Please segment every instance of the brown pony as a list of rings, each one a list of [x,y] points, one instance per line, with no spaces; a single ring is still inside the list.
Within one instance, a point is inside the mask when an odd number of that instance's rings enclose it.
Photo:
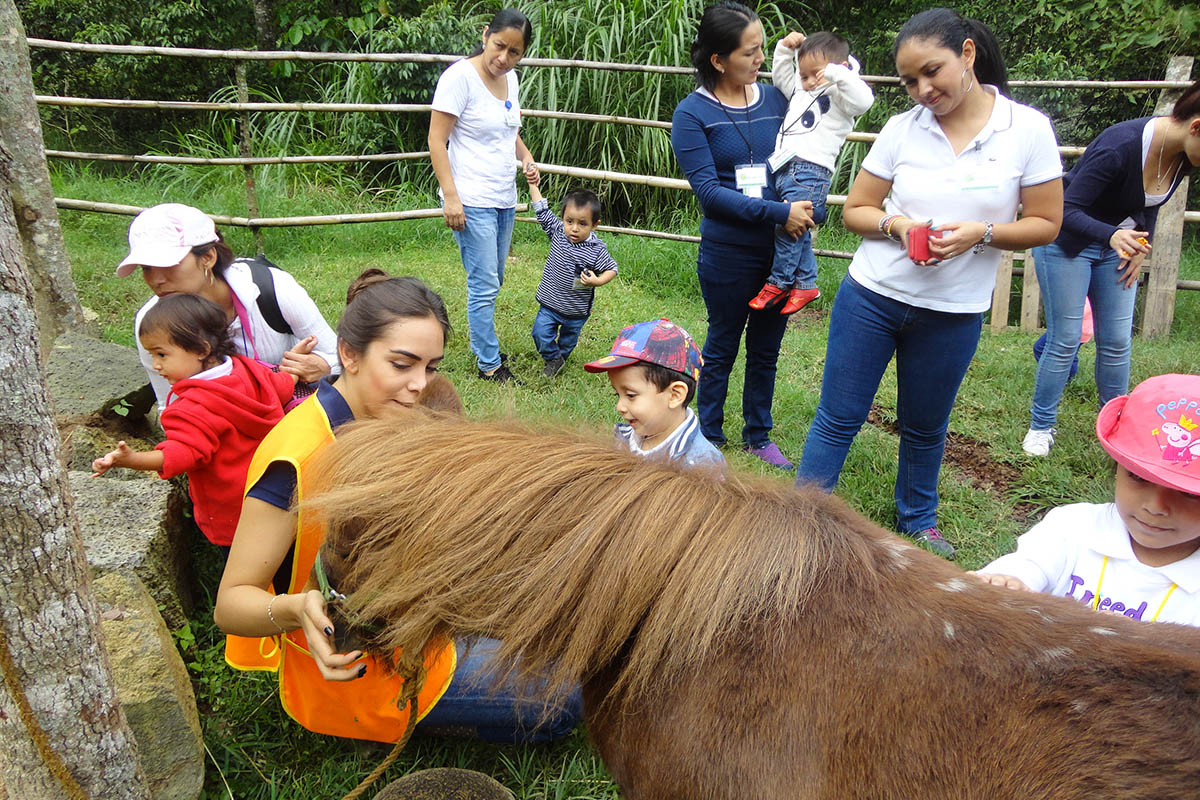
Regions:
[[[350,595],[350,618],[385,627],[371,638],[372,650],[417,652],[433,634],[501,638],[506,665],[553,697],[582,682],[588,731],[627,799],[1028,798],[1193,798],[1200,794],[1200,630],[1094,612],[1069,599],[993,588],[871,523],[834,497],[733,474],[727,480],[641,460],[604,443],[505,425],[436,420],[410,415],[343,428],[321,467],[324,492],[309,502],[330,524],[323,556],[337,588]]]

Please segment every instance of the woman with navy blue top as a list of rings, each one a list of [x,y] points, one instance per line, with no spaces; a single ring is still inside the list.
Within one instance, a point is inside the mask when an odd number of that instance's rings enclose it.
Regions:
[[[1054,441],[1058,407],[1080,341],[1085,298],[1092,302],[1096,348],[1095,377],[1100,405],[1128,392],[1132,325],[1137,283],[1145,257],[1150,251],[1159,206],[1173,194],[1182,179],[1200,160],[1200,85],[1197,81],[1179,98],[1170,116],[1141,118],[1115,124],[1099,134],[1065,178],[1064,211],[1061,233],[1053,243],[1033,250],[1038,281],[1041,287],[1047,328],[1045,348],[1038,361],[1029,430],[1023,441],[1024,452],[1036,456],[1047,456]]]
[[[771,413],[778,353],[788,319],[775,312],[749,310],[747,303],[760,289],[771,269],[776,226],[797,238],[812,225],[810,201],[779,202],[765,166],[787,109],[787,99],[776,88],[757,83],[758,71],[765,59],[763,30],[756,14],[741,3],[725,2],[706,8],[690,52],[699,88],[681,101],[674,113],[671,147],[703,210],[697,272],[708,315],[708,328],[703,350],[704,364],[697,391],[697,410],[703,435],[716,445],[724,444],[723,420],[729,377],[745,331],[746,362],[742,401],[744,421],[742,436],[745,449],[773,466],[791,470],[792,465],[768,437],[773,425]]]

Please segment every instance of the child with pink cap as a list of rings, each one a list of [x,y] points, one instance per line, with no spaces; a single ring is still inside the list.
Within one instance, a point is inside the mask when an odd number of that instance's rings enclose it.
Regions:
[[[1200,625],[1200,376],[1169,374],[1147,379],[1127,395],[1114,398],[1102,408],[1095,427],[1100,443],[1116,463],[1115,502],[1106,504],[1074,504],[1052,509],[1040,523],[1019,538],[1016,552],[999,558],[975,574],[994,585],[1064,595],[1101,611],[1119,612],[1134,619]]]

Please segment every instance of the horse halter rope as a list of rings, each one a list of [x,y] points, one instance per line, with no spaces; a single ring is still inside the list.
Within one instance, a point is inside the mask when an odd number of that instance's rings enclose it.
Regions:
[[[408,717],[405,732],[381,763],[341,800],[357,800],[394,762],[407,744],[413,732],[418,716],[418,695],[426,677],[423,663],[418,659],[414,665],[404,666],[397,664],[397,671],[403,679],[403,688],[397,698],[397,706],[408,705]],[[327,603],[339,605],[343,614],[353,626],[372,633],[380,632],[382,626],[375,623],[360,622],[348,609],[349,595],[343,594],[334,589],[325,573],[320,550],[318,550],[313,569],[322,596]]]

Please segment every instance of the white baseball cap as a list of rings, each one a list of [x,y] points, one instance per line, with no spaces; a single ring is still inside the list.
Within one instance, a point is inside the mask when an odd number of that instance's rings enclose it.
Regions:
[[[219,241],[214,223],[209,217],[198,209],[184,204],[166,203],[146,209],[137,215],[130,226],[128,236],[130,252],[116,269],[116,275],[121,278],[130,275],[138,266],[169,267],[179,264],[194,247]]]

